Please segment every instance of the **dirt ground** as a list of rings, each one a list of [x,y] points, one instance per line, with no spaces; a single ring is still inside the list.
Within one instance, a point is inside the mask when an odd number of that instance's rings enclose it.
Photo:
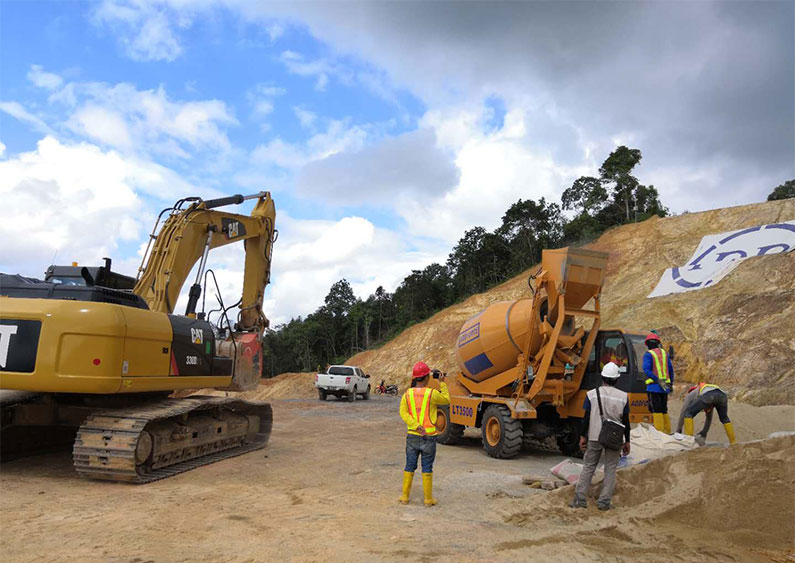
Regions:
[[[495,460],[485,455],[473,430],[468,432],[465,445],[439,446],[435,475],[436,508],[422,507],[419,477],[415,480],[411,505],[397,505],[404,455],[404,430],[396,414],[398,398],[375,397],[354,403],[297,399],[274,400],[274,429],[268,448],[143,486],[86,481],[74,475],[69,451],[7,462],[0,467],[0,552],[3,561],[72,561],[143,562],[214,561],[237,562],[283,561],[433,561],[441,557],[457,561],[600,560],[681,560],[786,561],[795,556],[795,512],[786,508],[795,506],[795,437],[761,447],[706,448],[679,456],[681,463],[658,466],[650,464],[621,472],[614,512],[574,511],[566,508],[570,487],[549,494],[521,484],[523,474],[544,472],[564,458],[553,452],[524,451],[514,460]],[[730,407],[740,440],[760,438],[776,430],[795,430],[795,407],[756,407],[732,403]],[[706,505],[697,493],[711,481],[717,486],[724,465],[737,477],[731,486],[741,498],[746,490],[751,501]],[[768,512],[764,542],[747,541],[759,521],[752,511]],[[726,440],[717,423],[709,439]],[[721,531],[720,521],[730,522],[733,528]],[[755,487],[741,479],[747,472]],[[649,539],[658,528],[658,540]]]

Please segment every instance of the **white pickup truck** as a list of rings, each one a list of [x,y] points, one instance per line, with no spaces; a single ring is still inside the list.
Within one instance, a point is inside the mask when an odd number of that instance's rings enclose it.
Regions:
[[[340,365],[329,366],[327,373],[317,373],[315,380],[315,386],[318,390],[319,399],[325,402],[327,395],[333,395],[338,398],[347,397],[349,402],[355,402],[357,395],[361,395],[364,400],[369,399],[370,395],[370,386],[369,375],[365,374],[360,367]]]

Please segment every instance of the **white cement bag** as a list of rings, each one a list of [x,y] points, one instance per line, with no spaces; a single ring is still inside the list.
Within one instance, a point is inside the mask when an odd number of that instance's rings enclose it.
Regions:
[[[583,464],[575,463],[570,458],[561,462],[551,469],[552,474],[570,484],[576,484],[583,469]],[[592,484],[599,484],[604,478],[604,473],[603,468],[599,467],[595,472],[592,480]]]
[[[657,430],[649,424],[641,423],[635,428],[631,430],[631,450],[628,461],[632,465],[660,458],[670,454],[693,449],[698,447],[694,437],[682,435],[672,436]]]

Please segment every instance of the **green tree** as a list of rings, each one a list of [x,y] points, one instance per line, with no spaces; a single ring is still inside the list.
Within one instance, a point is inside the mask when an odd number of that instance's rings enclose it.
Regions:
[[[334,317],[339,317],[347,315],[356,302],[356,297],[349,283],[345,278],[332,285],[324,301],[327,309]]]
[[[771,201],[780,200],[791,198],[795,198],[795,179],[789,180],[778,186],[767,196],[767,201]]]
[[[584,176],[577,179],[570,188],[565,189],[561,198],[562,208],[566,210],[572,209],[576,210],[580,213],[585,213],[590,215],[601,210],[609,202],[607,190],[604,187],[600,178]]]
[[[519,200],[510,207],[503,216],[501,225],[495,232],[505,243],[510,253],[509,261],[502,268],[508,276],[524,270],[540,261],[543,249],[554,247],[561,241],[563,224],[560,207],[554,203],[547,203],[543,197],[537,203],[532,200]]]
[[[601,179],[603,183],[612,184],[612,194],[614,201],[623,201],[626,215],[626,223],[631,222],[630,209],[630,202],[634,200],[635,192],[639,185],[638,180],[630,173],[643,157],[639,149],[631,149],[622,145],[611,153],[599,169]]]

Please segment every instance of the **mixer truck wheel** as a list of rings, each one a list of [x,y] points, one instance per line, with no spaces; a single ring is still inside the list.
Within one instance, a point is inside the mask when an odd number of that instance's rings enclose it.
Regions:
[[[520,450],[522,445],[523,431],[520,421],[511,417],[510,410],[504,405],[492,404],[484,412],[481,426],[482,430],[482,442],[485,450],[491,457],[500,458],[513,458]]]
[[[438,432],[437,437],[437,442],[442,444],[451,445],[459,442],[464,433],[465,426],[451,422],[449,412],[449,405],[438,406],[437,414],[436,427]]]

